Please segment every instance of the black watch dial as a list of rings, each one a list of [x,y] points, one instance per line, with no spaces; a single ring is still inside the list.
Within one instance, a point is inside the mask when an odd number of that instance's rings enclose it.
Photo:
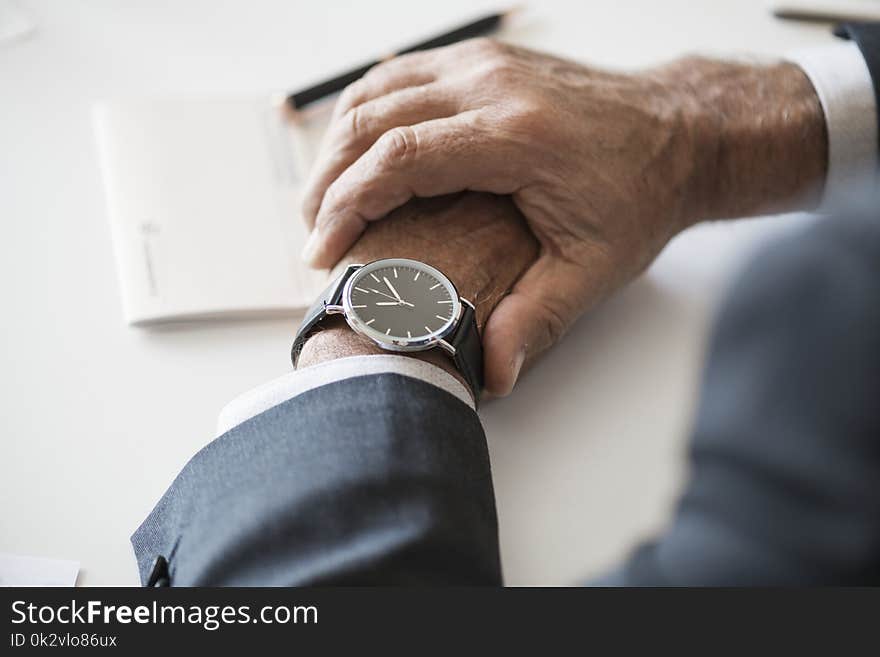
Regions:
[[[360,331],[381,342],[392,342],[399,345],[424,342],[444,335],[453,325],[460,307],[457,293],[451,282],[439,271],[418,261],[401,259],[389,259],[367,264],[353,276],[346,288],[345,309],[350,322]]]

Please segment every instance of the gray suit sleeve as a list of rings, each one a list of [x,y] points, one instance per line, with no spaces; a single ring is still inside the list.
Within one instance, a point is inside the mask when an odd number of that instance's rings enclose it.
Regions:
[[[424,382],[389,373],[343,380],[306,392],[238,426],[204,448],[186,466],[132,538],[142,580],[146,582],[155,556],[167,557],[171,585],[255,586],[393,584],[501,584],[496,515],[486,442],[477,414],[455,397]]]
[[[654,542],[641,547],[623,568],[598,583],[628,585],[764,585],[880,583],[880,211],[872,210],[824,220],[811,230],[766,249],[750,266],[721,312],[711,346],[691,448],[692,475],[669,530]]]

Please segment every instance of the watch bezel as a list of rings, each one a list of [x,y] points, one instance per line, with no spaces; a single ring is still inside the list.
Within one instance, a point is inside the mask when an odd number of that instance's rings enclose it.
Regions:
[[[462,306],[460,296],[453,282],[440,270],[421,261],[405,258],[385,258],[366,263],[349,277],[343,289],[342,302],[344,316],[351,329],[367,337],[383,349],[401,352],[426,350],[438,346],[444,339],[454,332],[461,318]],[[425,336],[410,339],[387,335],[370,327],[363,322],[352,307],[351,293],[356,281],[378,269],[395,266],[416,267],[428,273],[450,289],[453,306],[452,318],[440,329]]]

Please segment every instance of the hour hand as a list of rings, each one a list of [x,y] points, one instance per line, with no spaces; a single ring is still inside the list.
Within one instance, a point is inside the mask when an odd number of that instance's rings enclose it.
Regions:
[[[400,301],[389,301],[387,302],[383,301],[379,302],[375,302],[374,305],[379,306],[393,306],[404,305],[414,307],[414,304],[408,302],[401,299]]]
[[[398,305],[400,304],[409,306],[414,308],[414,304],[405,301],[401,299],[392,303],[384,302],[377,302],[377,305]],[[372,292],[386,297],[390,299],[396,298],[386,293],[380,291],[373,288],[367,288]]]

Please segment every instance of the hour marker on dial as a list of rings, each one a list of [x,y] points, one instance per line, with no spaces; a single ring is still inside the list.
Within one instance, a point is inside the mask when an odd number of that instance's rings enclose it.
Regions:
[[[438,282],[438,283],[430,287],[429,290],[432,290],[440,286],[442,284]]]
[[[449,318],[438,315],[435,315],[435,317],[444,321],[448,321]]]
[[[367,325],[369,325],[375,322],[375,318],[372,318],[364,323]]]
[[[450,299],[444,299],[446,300],[440,300],[436,302],[439,304],[451,304],[454,302]]]

